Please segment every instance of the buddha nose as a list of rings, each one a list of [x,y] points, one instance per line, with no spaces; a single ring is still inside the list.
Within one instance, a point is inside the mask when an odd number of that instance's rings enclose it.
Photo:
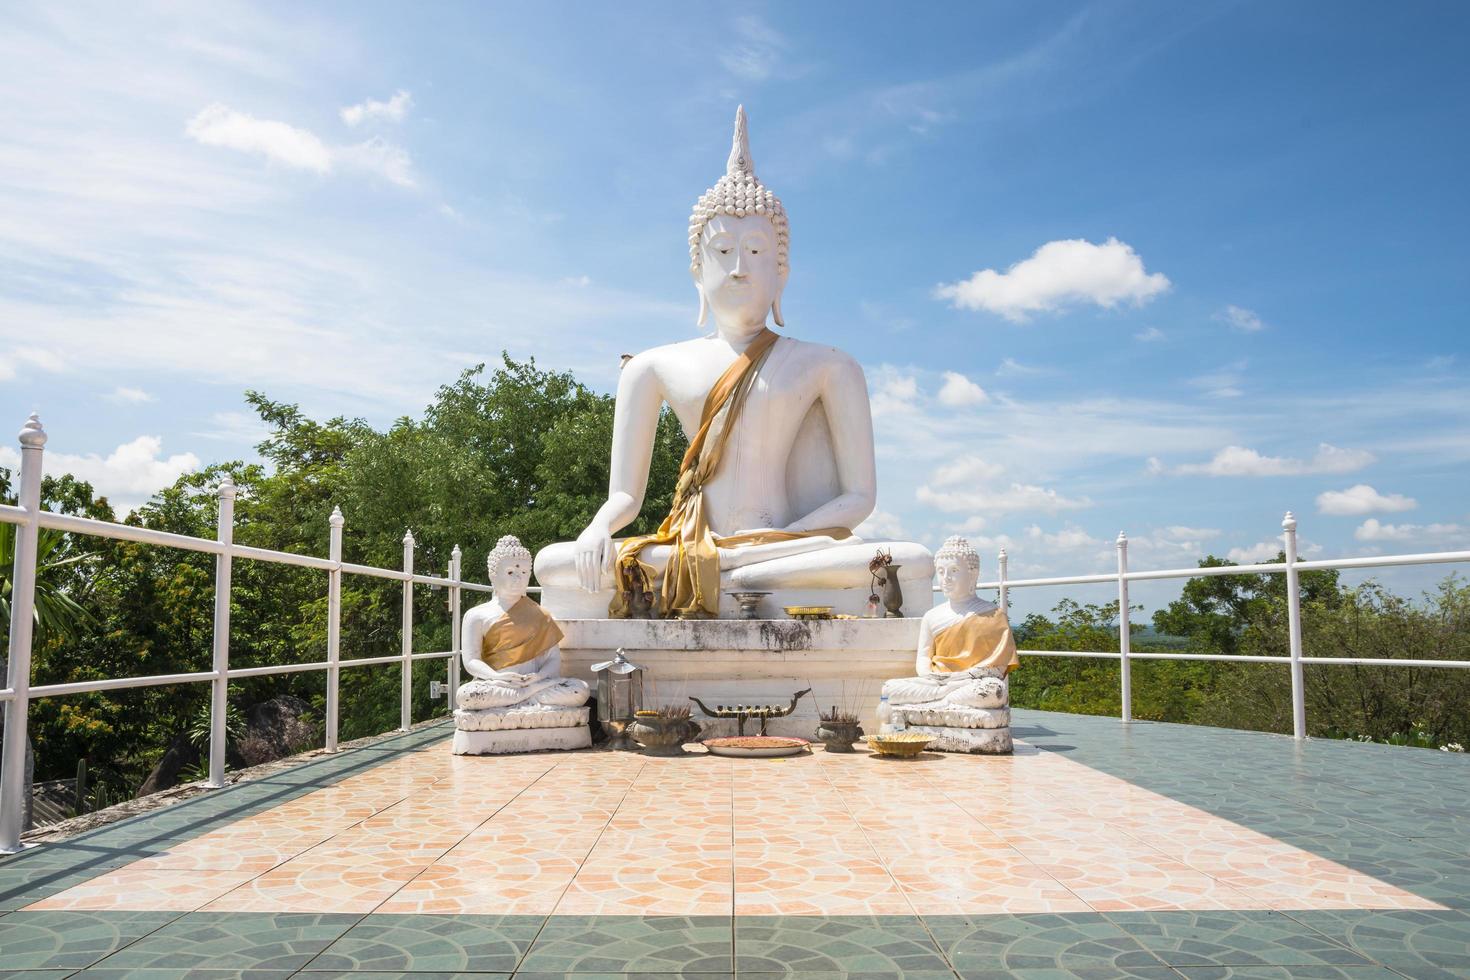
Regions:
[[[745,274],[743,266],[744,258],[744,254],[743,250],[738,250],[735,263],[731,272],[731,276],[737,278],[743,278]]]

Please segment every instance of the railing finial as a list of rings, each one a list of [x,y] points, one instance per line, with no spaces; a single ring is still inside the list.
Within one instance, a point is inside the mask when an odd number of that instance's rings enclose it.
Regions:
[[[411,529],[406,529],[406,532],[402,542],[406,546],[412,547],[416,543],[411,531]]]
[[[457,543],[453,548],[451,554],[452,558],[457,561],[461,559],[462,553],[460,546]]]
[[[37,413],[31,413],[21,429],[18,436],[20,444],[25,448],[39,449],[43,447],[47,440],[47,435],[43,428]]]
[[[1292,511],[1287,511],[1281,525],[1284,530],[1289,531],[1294,531],[1297,526],[1297,522]]]
[[[1120,530],[1116,539],[1116,543],[1119,548],[1124,547],[1127,543],[1126,533],[1124,531]]]
[[[329,519],[330,526],[341,528],[346,523],[339,506],[334,506]]]
[[[237,488],[230,474],[226,473],[217,488],[217,494],[220,499],[228,499],[233,500],[237,494]]]

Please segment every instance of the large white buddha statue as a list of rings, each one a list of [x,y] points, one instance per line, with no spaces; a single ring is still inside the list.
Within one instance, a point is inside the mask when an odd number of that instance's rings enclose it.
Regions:
[[[947,601],[932,608],[921,618],[914,677],[889,680],[883,685],[879,719],[886,727],[912,729],[935,736],[932,747],[947,750],[998,754],[1011,752],[1012,741],[1009,729],[1008,673],[1020,664],[1005,611],[975,594],[979,572],[979,556],[964,537],[949,537],[934,556],[935,570]]]
[[[505,535],[488,555],[487,568],[494,597],[465,613],[461,628],[463,666],[474,677],[457,690],[456,734],[452,750],[457,754],[476,754],[554,748],[578,748],[590,745],[587,702],[591,692],[586,681],[562,677],[559,645],[563,634],[552,616],[527,596],[533,557],[517,538]]]
[[[624,593],[641,580],[654,585],[660,617],[733,617],[734,603],[721,603],[721,592],[772,592],[777,604],[824,604],[846,613],[861,613],[870,592],[869,562],[879,547],[892,554],[905,595],[915,610],[929,607],[932,558],[920,544],[862,541],[852,531],[874,511],[876,483],[872,426],[865,376],[856,360],[835,348],[775,334],[766,321],[782,328],[781,298],[788,276],[788,219],[780,200],[756,178],[741,107],[725,175],[698,200],[689,223],[691,272],[700,300],[698,322],[703,327],[712,316],[715,330],[705,336],[644,351],[625,362],[617,391],[608,498],[576,541],[553,545],[538,553],[535,566],[545,605],[563,618],[625,616]],[[659,412],[669,404],[689,438],[671,511],[655,534],[615,541],[615,533],[635,520],[643,505]]]

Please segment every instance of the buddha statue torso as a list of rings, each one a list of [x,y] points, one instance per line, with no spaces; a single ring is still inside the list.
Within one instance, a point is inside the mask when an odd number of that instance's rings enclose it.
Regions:
[[[784,528],[841,495],[833,433],[823,399],[854,403],[850,409],[867,408],[862,369],[851,357],[836,349],[783,336],[777,341],[743,405],[740,424],[732,429],[724,453],[724,462],[704,486],[706,515],[713,532],[726,535],[749,529]],[[624,370],[647,371],[689,436],[698,431],[703,405],[709,390],[734,359],[736,352],[719,337],[708,337],[652,349],[637,356]],[[867,412],[852,411],[846,421],[867,424]],[[857,459],[854,465],[872,467],[871,453]],[[872,441],[869,429],[850,442]],[[847,434],[842,417],[837,423]]]

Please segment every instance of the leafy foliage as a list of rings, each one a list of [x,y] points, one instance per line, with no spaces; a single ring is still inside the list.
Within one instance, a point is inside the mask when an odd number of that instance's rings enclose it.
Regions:
[[[1470,586],[1452,575],[1418,605],[1371,581],[1355,588],[1343,588],[1335,571],[1312,570],[1300,574],[1304,657],[1441,660],[1470,660]],[[1434,746],[1470,743],[1470,680],[1465,671],[1427,667],[1308,664],[1304,672],[1309,735]],[[1185,649],[1198,653],[1270,657],[1288,656],[1286,583],[1284,574],[1221,574],[1187,581],[1179,598],[1153,615],[1154,634],[1144,638],[1141,624],[1131,624],[1130,647],[1135,653]],[[1132,664],[1133,711],[1136,718],[1280,732],[1292,730],[1288,666],[1274,663],[1136,660]],[[1029,657],[1012,677],[1012,701],[1019,706],[1092,714],[1120,713],[1119,665],[1116,660]],[[1016,629],[1018,644],[1025,649],[1118,652],[1118,603],[1084,606],[1065,599],[1048,616],[1030,615]],[[1210,555],[1199,567],[1226,567],[1234,563]]]

